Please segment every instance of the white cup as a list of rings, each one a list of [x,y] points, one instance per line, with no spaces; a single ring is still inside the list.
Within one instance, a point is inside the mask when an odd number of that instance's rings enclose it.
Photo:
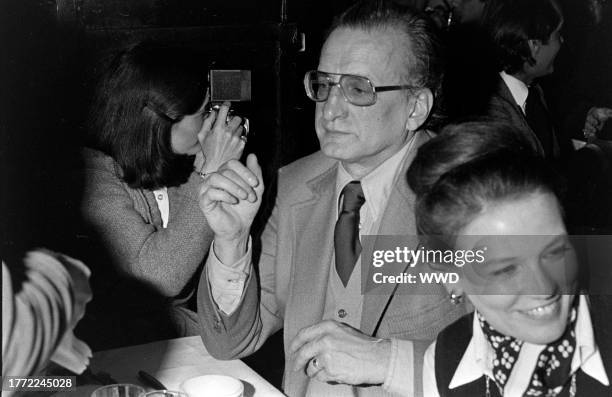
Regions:
[[[233,377],[222,375],[203,375],[186,380],[180,385],[180,389],[185,392],[191,397],[243,397],[244,388],[241,381]]]

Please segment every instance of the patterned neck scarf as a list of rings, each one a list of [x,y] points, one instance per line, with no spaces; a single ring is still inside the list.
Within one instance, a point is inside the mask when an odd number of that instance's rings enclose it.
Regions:
[[[579,299],[575,298],[570,314],[570,321],[563,335],[557,340],[547,345],[539,355],[536,366],[524,396],[532,396],[553,397],[559,394],[565,385],[569,383],[572,357],[576,346],[575,327],[577,315],[576,303]],[[484,334],[496,353],[493,363],[493,371],[494,379],[500,391],[503,391],[518,357],[524,342],[502,334],[496,330],[477,311],[477,317]]]

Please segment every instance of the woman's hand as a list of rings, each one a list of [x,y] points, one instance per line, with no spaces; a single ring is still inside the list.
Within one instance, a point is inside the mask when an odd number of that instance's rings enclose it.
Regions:
[[[196,159],[194,165],[195,169],[202,173],[207,174],[215,172],[225,163],[230,160],[239,159],[244,149],[246,140],[241,138],[244,129],[241,125],[242,119],[237,116],[233,116],[227,117],[230,106],[230,102],[226,102],[220,106],[218,111],[212,110],[206,118],[198,135],[198,139],[202,150],[196,155]]]

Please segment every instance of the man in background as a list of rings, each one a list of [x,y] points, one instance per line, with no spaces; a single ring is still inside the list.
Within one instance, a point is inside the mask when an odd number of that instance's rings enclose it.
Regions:
[[[562,167],[566,165],[567,157],[572,151],[569,141],[556,132],[554,122],[537,80],[552,73],[554,69],[554,62],[563,42],[561,31],[564,22],[560,7],[554,0],[518,0],[501,4],[487,23],[490,29],[499,73],[499,83],[497,92],[492,97],[488,114],[495,118],[509,123],[517,127],[532,144],[534,148],[552,162]]]

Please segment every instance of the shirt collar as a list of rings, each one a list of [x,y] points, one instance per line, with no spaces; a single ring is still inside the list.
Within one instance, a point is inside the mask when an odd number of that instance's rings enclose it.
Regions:
[[[577,350],[572,359],[571,371],[573,373],[580,369],[585,373],[606,386],[610,385],[600,353],[595,340],[589,310],[589,305],[586,296],[579,295],[578,317],[576,323],[576,342]],[[474,314],[472,337],[449,385],[449,390],[472,382],[485,375],[492,378],[492,359],[494,355],[493,349],[488,342],[478,322],[476,315]]]
[[[384,209],[398,173],[409,149],[413,145],[414,136],[396,153],[382,163],[368,174],[361,179],[361,183],[364,194],[366,200],[365,204],[372,213],[373,219],[377,219],[379,215]],[[343,187],[354,179],[348,172],[340,162],[337,175],[336,184],[336,198],[338,203]]]
[[[576,343],[577,349],[572,361],[572,372],[580,368],[587,374],[596,379],[601,383],[607,386],[610,385],[600,353],[595,340],[589,308],[589,303],[586,296],[580,294],[580,300],[578,310],[578,316],[576,330]]]
[[[523,82],[515,77],[506,73],[503,71],[499,74],[510,91],[515,102],[520,106],[525,114],[525,104],[529,93],[529,89],[527,85]]]

